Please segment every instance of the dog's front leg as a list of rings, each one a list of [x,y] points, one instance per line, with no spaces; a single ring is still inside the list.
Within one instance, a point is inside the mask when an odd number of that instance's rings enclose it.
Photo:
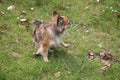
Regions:
[[[66,48],[70,46],[71,45],[64,43],[62,40],[61,45]]]

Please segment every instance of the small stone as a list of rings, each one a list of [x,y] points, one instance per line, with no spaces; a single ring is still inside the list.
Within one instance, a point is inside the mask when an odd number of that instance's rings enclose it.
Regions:
[[[5,15],[5,12],[1,11],[0,12],[2,15]]]
[[[30,10],[33,11],[35,9],[32,7],[30,7]]]
[[[20,19],[21,22],[27,22],[29,20],[27,19]]]
[[[103,47],[103,43],[99,43],[98,45],[101,49]]]
[[[26,11],[21,11],[22,16],[23,15],[26,15]]]
[[[11,6],[7,7],[7,10],[11,11],[15,9],[15,6]]]
[[[100,0],[96,0],[96,2],[100,2]]]
[[[54,74],[56,78],[57,77],[60,77],[61,76],[61,72],[59,71]]]

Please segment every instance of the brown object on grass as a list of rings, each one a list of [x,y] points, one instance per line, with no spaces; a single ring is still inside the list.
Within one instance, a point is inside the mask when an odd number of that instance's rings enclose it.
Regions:
[[[60,4],[60,8],[63,10],[65,10],[65,3],[61,3],[63,4]]]
[[[102,63],[106,66],[110,67],[111,63],[113,59],[112,53],[111,55],[109,52],[103,51],[101,52],[100,53],[100,58]]]
[[[89,50],[88,55],[88,59],[92,60],[95,59],[95,55],[92,50]]]
[[[28,24],[29,22],[30,21],[26,18],[22,19],[20,19],[20,24],[25,25],[23,24]]]
[[[120,14],[117,14],[117,17],[120,18]]]

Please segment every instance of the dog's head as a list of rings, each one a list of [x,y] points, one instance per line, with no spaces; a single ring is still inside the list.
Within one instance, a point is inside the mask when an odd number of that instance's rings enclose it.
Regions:
[[[61,32],[65,30],[71,26],[72,24],[68,18],[69,17],[63,16],[61,16],[58,12],[54,11],[53,13],[52,22],[53,20],[56,24],[59,31]]]

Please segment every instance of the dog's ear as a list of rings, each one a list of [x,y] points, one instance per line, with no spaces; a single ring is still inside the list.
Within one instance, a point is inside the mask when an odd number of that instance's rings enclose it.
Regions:
[[[53,14],[52,21],[56,23],[57,23],[57,19],[59,15],[60,17],[60,14],[58,12],[54,11],[53,10]]]
[[[60,15],[57,11],[53,11],[53,16],[59,15],[58,16]]]
[[[63,26],[64,24],[64,19],[60,16],[58,16],[57,21],[57,25],[59,26]]]

